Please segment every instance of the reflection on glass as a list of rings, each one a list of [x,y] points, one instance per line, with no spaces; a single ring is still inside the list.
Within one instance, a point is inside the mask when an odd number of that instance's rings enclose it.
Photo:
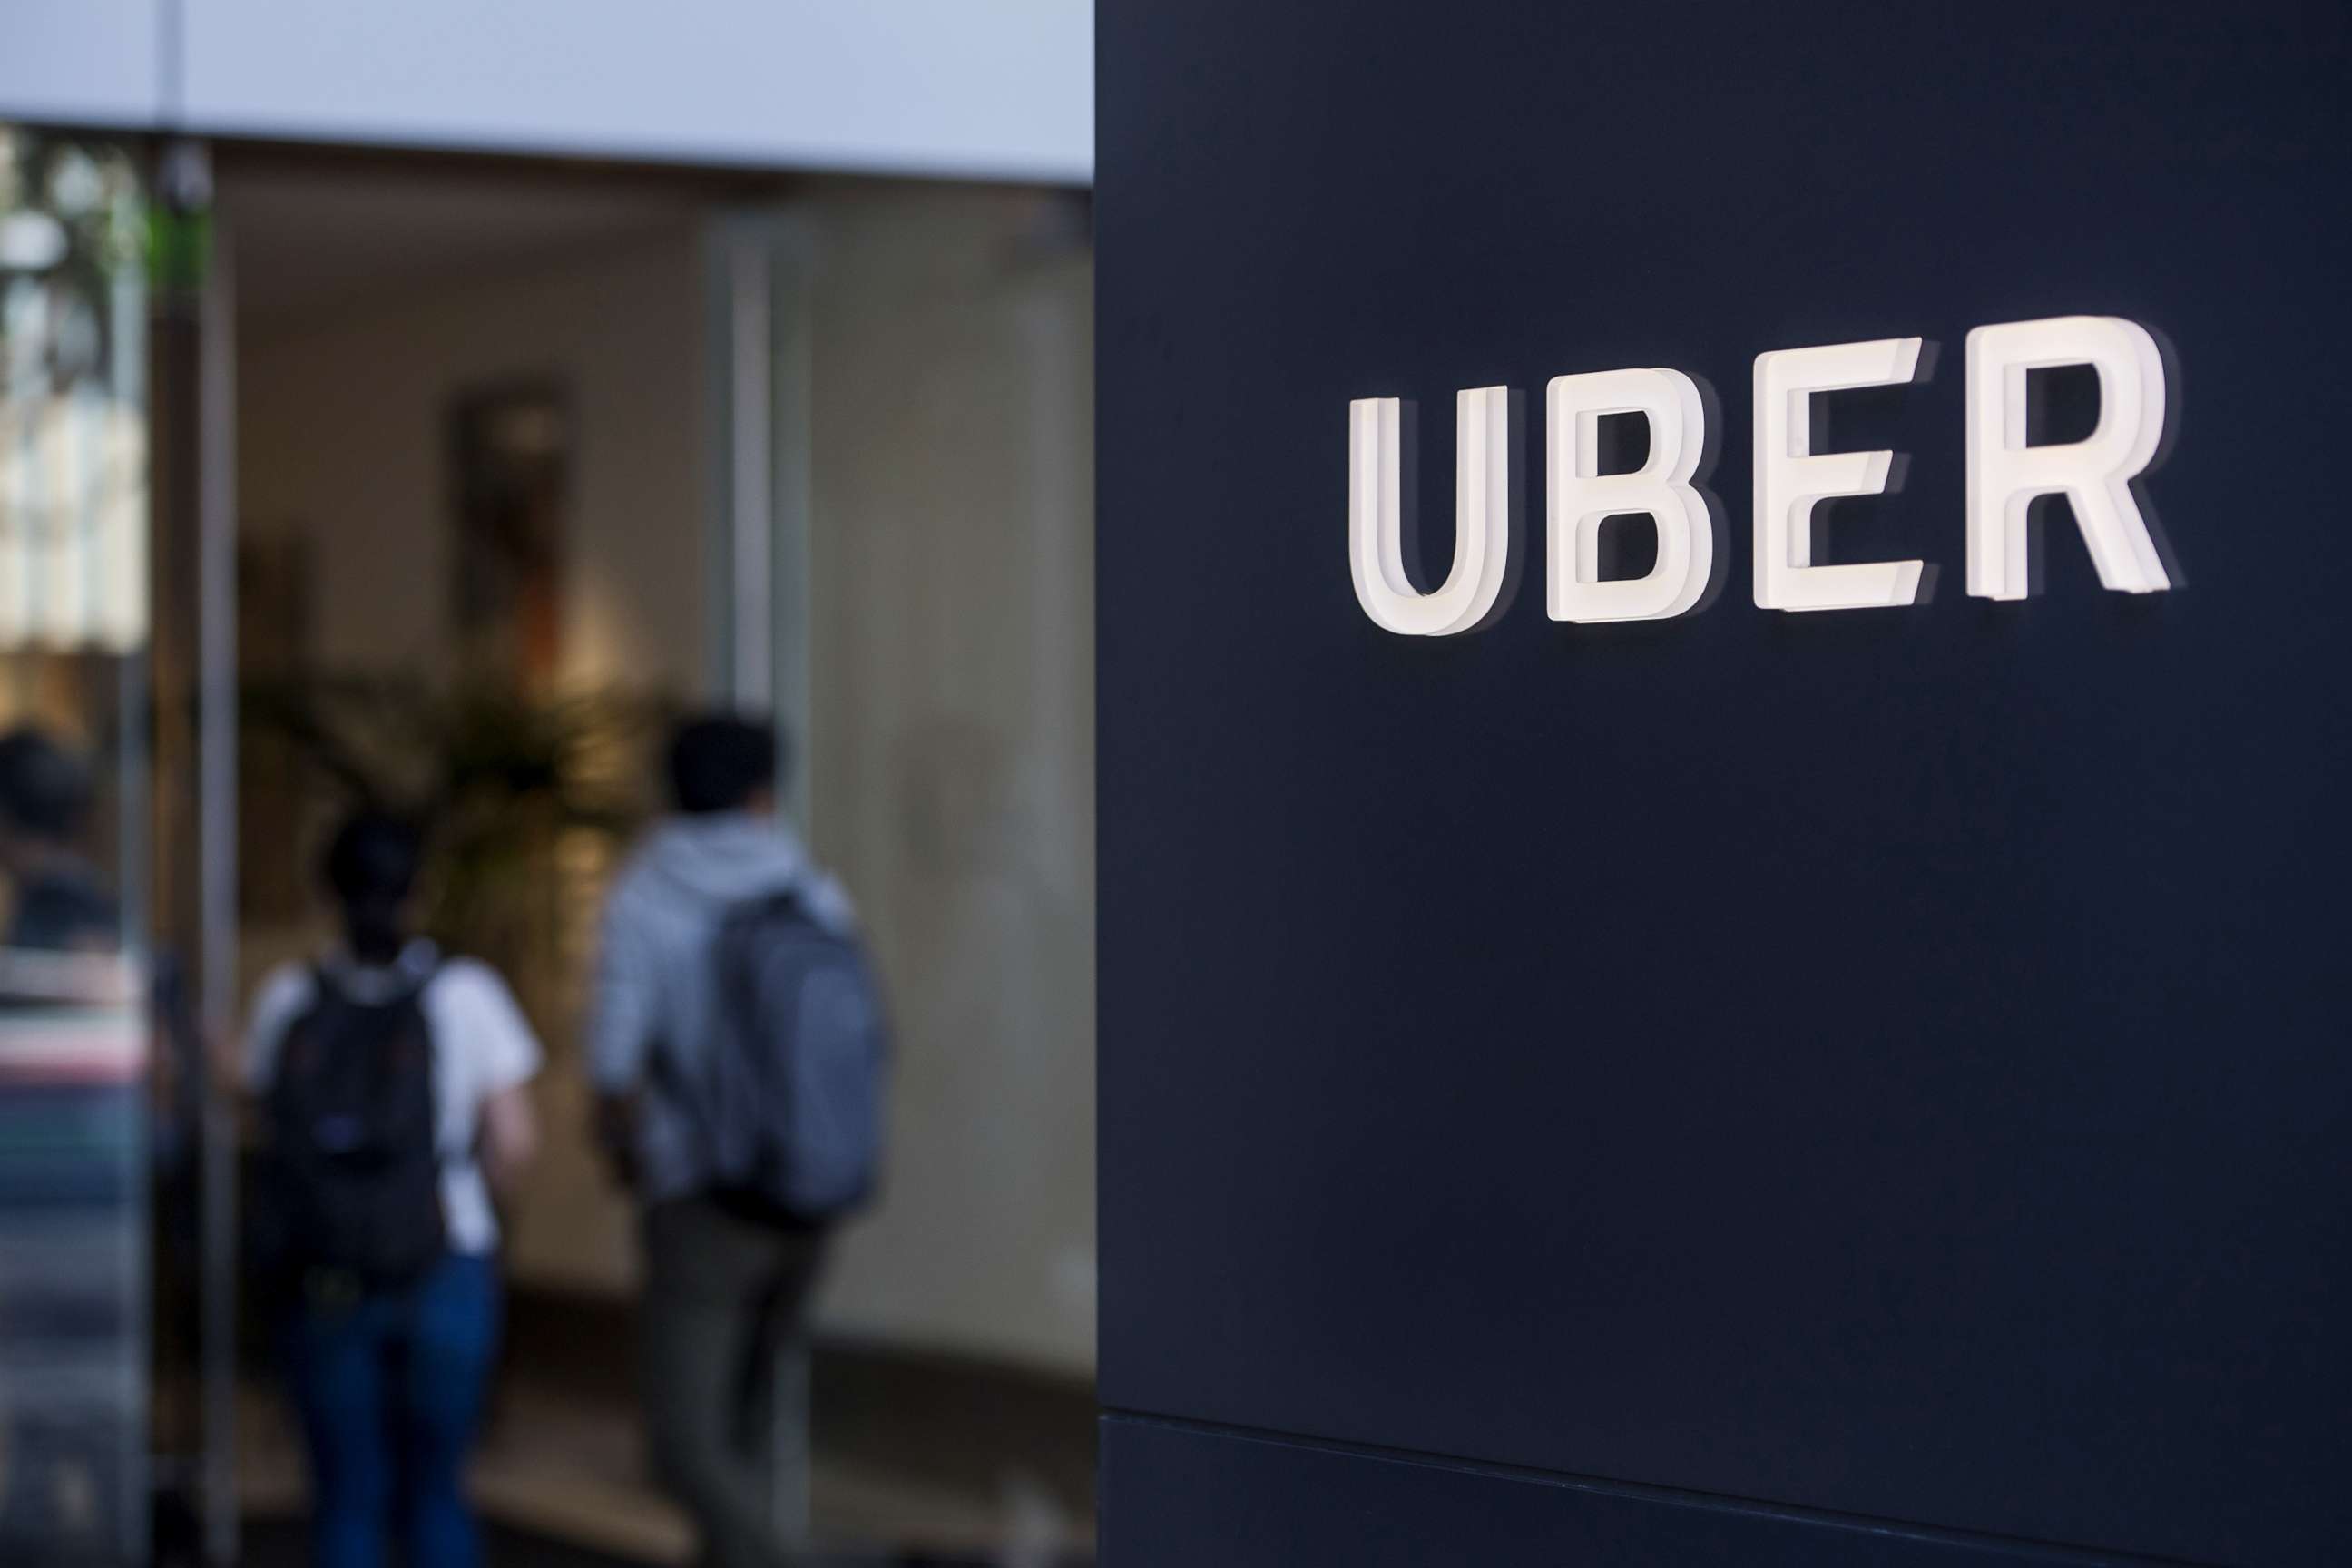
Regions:
[[[139,906],[146,759],[143,741],[148,538],[145,297],[138,248],[141,191],[136,165],[118,149],[0,126],[0,1562],[126,1562],[137,1557],[145,1518],[149,984]]]

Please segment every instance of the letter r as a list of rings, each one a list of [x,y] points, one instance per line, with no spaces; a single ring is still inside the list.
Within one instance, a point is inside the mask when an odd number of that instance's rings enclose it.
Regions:
[[[1971,595],[2003,600],[2023,599],[2032,592],[2028,521],[2032,500],[2050,493],[2064,493],[2102,584],[2110,590],[2143,594],[2169,588],[2170,579],[2129,484],[2154,458],[2164,427],[2166,391],[2162,356],[2147,329],[2122,318],[2077,316],[1976,327],[1966,343],[1968,587]],[[2094,366],[2099,378],[2100,411],[2095,430],[2082,442],[2029,447],[2029,371],[2078,363]]]

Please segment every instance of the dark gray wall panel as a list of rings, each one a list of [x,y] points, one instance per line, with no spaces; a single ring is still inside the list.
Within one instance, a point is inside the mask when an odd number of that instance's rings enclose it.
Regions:
[[[2352,422],[2351,14],[2338,4],[1642,5],[1103,0],[1099,24],[1099,693],[1102,1387],[1111,1407],[2153,1556],[2267,1564],[2352,1560],[2352,1075],[2344,980],[2352,530],[2342,461]],[[1629,366],[1677,366],[1719,392],[1726,593],[1701,614],[1651,626],[1556,626],[1541,602],[1542,452],[1525,458],[1524,592],[1490,630],[1442,640],[1389,636],[1357,608],[1344,556],[1348,400],[1401,395],[1422,405],[1424,511],[1446,559],[1454,390],[1504,383],[1525,392],[1532,438],[1549,376]],[[2074,312],[2131,317],[2174,345],[2177,445],[2146,485],[2186,573],[2175,593],[2102,592],[2063,509],[2047,509],[2045,595],[1996,605],[1964,593],[1961,340],[1972,325]],[[1945,348],[1933,382],[1831,400],[1830,445],[1909,452],[1903,493],[1829,510],[1830,560],[1923,557],[1943,568],[1934,601],[1907,609],[1788,616],[1750,603],[1749,367],[1762,350],[1916,333]]]
[[[1609,1488],[1112,1417],[1102,1427],[1102,1495],[1112,1527],[1104,1568],[1293,1568],[1338,1563],[1352,1568],[1636,1568],[1723,1563],[1747,1568],[2022,1568],[2096,1561],[2015,1542],[1959,1540],[1863,1521],[1812,1519],[1748,1505]]]

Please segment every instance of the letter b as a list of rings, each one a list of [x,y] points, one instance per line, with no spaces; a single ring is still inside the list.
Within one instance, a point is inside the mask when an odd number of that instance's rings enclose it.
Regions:
[[[1558,621],[1599,622],[1672,617],[1691,610],[1706,590],[1712,568],[1715,529],[1705,500],[1689,482],[1700,459],[1706,437],[1704,405],[1695,384],[1680,371],[1653,368],[1562,375],[1549,382],[1547,395],[1548,614]],[[1654,568],[1640,579],[1603,581],[1599,576],[1599,540],[1602,522],[1613,514],[1646,512],[1654,521],[1658,543]],[[1609,414],[1640,414],[1649,426],[1649,457],[1637,472],[1605,476],[1598,473],[1599,420]]]

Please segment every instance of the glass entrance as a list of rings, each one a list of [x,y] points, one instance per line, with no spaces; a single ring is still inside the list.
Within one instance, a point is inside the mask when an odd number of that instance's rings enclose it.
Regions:
[[[144,920],[149,885],[150,675],[148,331],[142,168],[122,147],[0,126],[0,1561],[132,1562],[143,1555],[148,1518],[150,1173],[184,1157],[188,1120],[173,1113],[200,1078],[163,1047],[152,1023],[158,973]]]

